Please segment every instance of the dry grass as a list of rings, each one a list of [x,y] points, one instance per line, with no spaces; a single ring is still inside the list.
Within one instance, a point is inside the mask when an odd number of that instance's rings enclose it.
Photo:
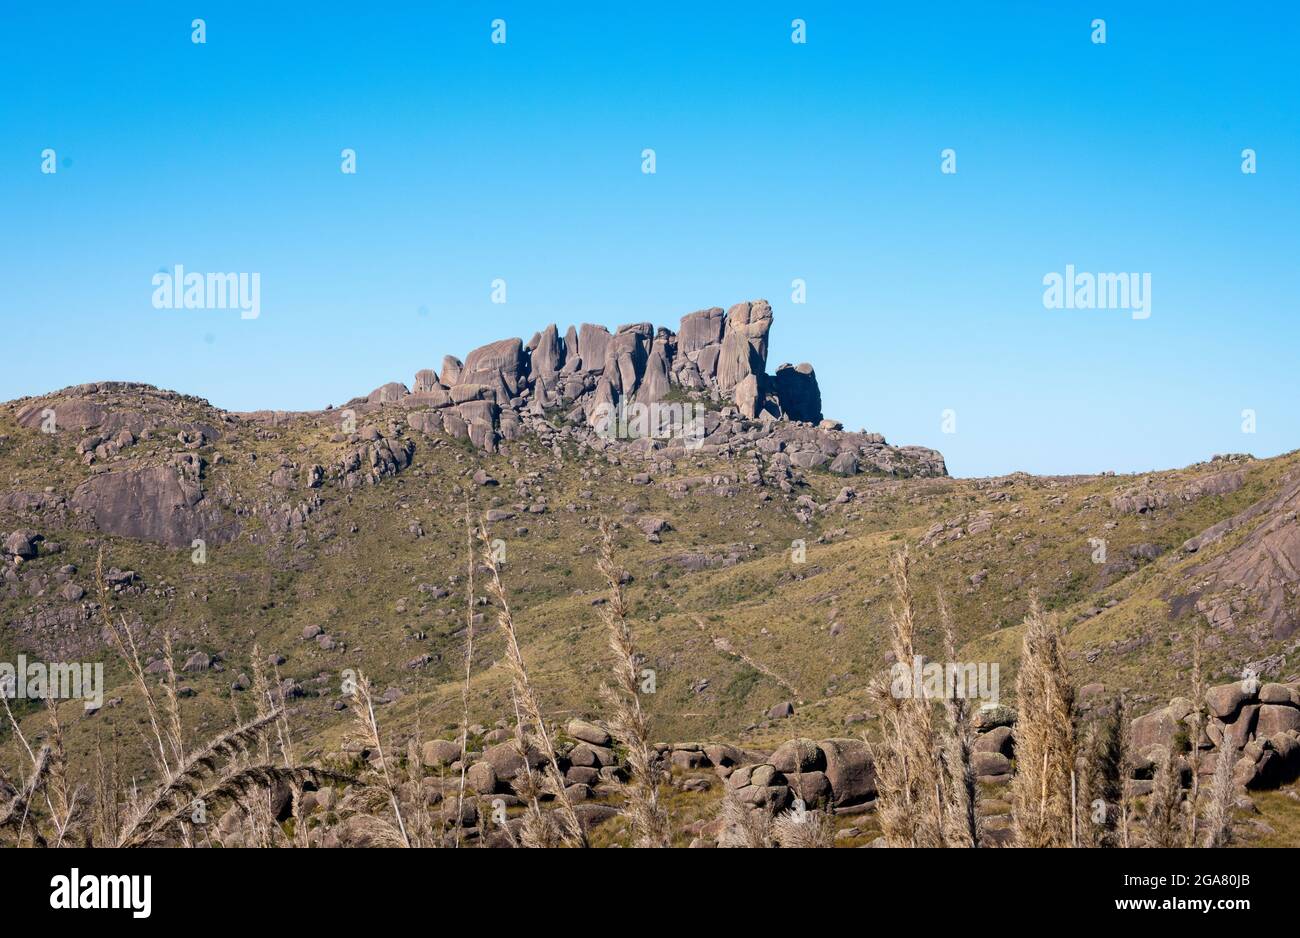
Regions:
[[[1027,847],[1058,847],[1074,845],[1077,835],[1077,809],[1075,767],[1074,690],[1065,666],[1057,625],[1044,614],[1034,598],[1025,621],[1021,663],[1017,681],[1018,716],[1014,732],[1018,771],[1012,785],[1013,814],[1018,844]]]
[[[627,817],[635,846],[666,847],[672,842],[668,816],[660,803],[660,775],[655,752],[649,740],[648,719],[641,704],[638,681],[638,663],[622,585],[624,571],[615,563],[613,526],[606,520],[601,521],[601,551],[598,568],[608,584],[609,600],[600,610],[600,615],[608,633],[609,645],[614,657],[613,668],[616,686],[604,688],[604,697],[613,712],[609,722],[612,734],[626,748],[630,774],[629,782],[623,786],[624,800],[622,813]]]
[[[539,793],[550,794],[559,805],[560,843],[565,846],[587,847],[586,835],[569,799],[554,743],[546,726],[541,707],[528,676],[507,594],[501,580],[500,568],[485,527],[481,527],[479,536],[482,548],[482,559],[489,572],[488,590],[498,607],[498,624],[506,640],[507,664],[512,681],[520,750],[528,775],[529,748],[534,742],[543,757],[543,768],[537,790],[530,799],[532,826],[525,824],[531,836],[524,839],[526,846],[531,838],[537,846],[550,845],[552,838],[540,814]]]
[[[350,698],[357,744],[367,761],[356,774],[297,762],[278,670],[268,677],[256,643],[251,664],[254,712],[200,745],[186,739],[170,631],[162,632],[161,680],[151,680],[142,662],[142,632],[113,613],[99,560],[101,625],[128,670],[146,716],[141,741],[153,760],[155,777],[150,785],[126,784],[117,762],[118,739],[96,747],[91,784],[77,785],[69,768],[59,712],[51,701],[42,745],[32,745],[0,696],[26,761],[16,786],[0,780],[0,839],[22,846],[221,846],[306,847],[321,844],[326,829],[345,830],[350,843],[409,847],[460,846],[468,837],[489,841],[488,820],[467,801],[476,567],[485,568],[511,680],[515,743],[524,765],[512,782],[524,809],[496,832],[512,847],[587,846],[589,839],[566,790],[560,752],[527,669],[500,566],[480,525],[477,563],[467,505],[468,609],[459,722],[459,778],[429,777],[423,766],[419,715],[414,734],[392,739],[381,727],[370,680],[358,672]],[[1015,734],[1018,768],[1010,793],[1016,846],[1229,845],[1235,798],[1230,752],[1219,757],[1201,819],[1196,774],[1187,809],[1183,807],[1179,753],[1170,747],[1135,826],[1127,710],[1121,698],[1110,716],[1078,727],[1057,625],[1033,602],[1025,618]],[[969,700],[946,686],[941,719],[924,693],[893,693],[877,682],[881,738],[871,743],[879,791],[873,821],[889,846],[977,847],[983,836],[980,793],[973,767],[975,734]],[[626,754],[629,777],[617,790],[619,843],[662,848],[693,837],[670,823],[668,774],[650,739],[650,720],[637,685],[641,666],[615,551],[615,526],[602,522],[598,568],[609,596],[599,611],[612,661],[613,684],[604,688],[610,730]],[[727,789],[717,807],[718,846],[800,849],[834,846],[835,815],[801,804],[781,813],[745,804]],[[909,555],[905,549],[891,560],[895,597],[888,636],[896,662],[909,664],[920,651]],[[326,819],[307,815],[306,792],[328,787],[345,789]],[[955,629],[943,595],[937,596],[936,610],[946,658],[956,661]],[[1203,692],[1199,634],[1193,656],[1194,737],[1199,738]],[[223,819],[215,825],[199,819],[195,806]]]
[[[1233,760],[1226,748],[1218,754],[1209,792],[1209,801],[1206,813],[1203,843],[1205,847],[1214,848],[1226,847],[1231,843],[1233,834],[1232,827],[1235,786],[1233,780]]]

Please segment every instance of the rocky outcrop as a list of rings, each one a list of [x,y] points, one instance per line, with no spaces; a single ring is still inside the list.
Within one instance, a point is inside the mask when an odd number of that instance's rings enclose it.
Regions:
[[[189,547],[197,537],[212,545],[228,542],[236,533],[235,525],[226,518],[220,507],[205,497],[201,483],[201,463],[197,456],[183,454],[176,457],[173,465],[137,467],[100,473],[78,486],[70,499],[73,509],[89,516],[95,526],[106,533],[151,541],[173,547]]]
[[[765,369],[769,334],[772,323],[772,310],[765,300],[735,304],[728,312],[725,330],[717,361],[716,380],[718,386],[724,393],[731,390],[749,375],[762,374]]]
[[[371,406],[396,403],[410,411],[408,423],[414,430],[471,440],[476,447],[493,453],[501,442],[532,432],[549,442],[564,435],[601,448],[626,446],[641,455],[684,446],[691,429],[690,445],[715,454],[764,440],[760,450],[775,457],[778,478],[789,464],[805,470],[826,468],[844,476],[867,472],[904,476],[946,475],[942,457],[931,449],[890,446],[876,434],[843,434],[838,423],[824,420],[816,373],[810,364],[782,364],[773,377],[766,369],[773,312],[765,299],[735,304],[725,313],[717,307],[686,314],[676,332],[644,322],[621,325],[612,333],[603,326],[586,322],[563,333],[552,323],[525,343],[508,338],[472,350],[463,362],[447,355],[438,374],[429,368],[417,372],[411,393],[398,383],[385,384],[359,403]],[[664,405],[625,433],[623,415],[636,405]],[[697,404],[707,412],[703,426],[687,425]],[[558,431],[550,415],[561,412],[567,428]]]
[[[1219,758],[1233,759],[1233,777],[1236,784],[1249,789],[1273,788],[1300,779],[1300,684],[1265,683],[1250,678],[1208,688],[1205,695],[1200,739],[1192,739],[1195,717],[1193,701],[1177,697],[1166,706],[1133,720],[1130,740],[1138,762],[1147,771],[1173,746],[1180,759],[1190,764],[1194,751],[1196,771],[1203,776],[1212,775]]]
[[[785,412],[790,419],[803,422],[818,423],[823,419],[821,397],[813,367],[807,363],[802,363],[796,366],[786,363],[778,368],[775,377],[775,390]]]
[[[124,460],[130,455],[127,450],[141,442],[162,437],[172,437],[192,451],[222,438],[218,420],[197,422],[192,416],[193,410],[211,406],[202,399],[134,382],[99,382],[75,386],[19,404],[14,417],[20,426],[54,435],[77,434],[76,452],[85,465]]]
[[[1215,630],[1226,632],[1243,631],[1258,633],[1261,640],[1291,638],[1300,626],[1296,611],[1300,593],[1300,508],[1300,482],[1292,482],[1278,495],[1251,506],[1239,515],[1216,527],[1245,530],[1249,524],[1255,525],[1237,544],[1195,568],[1189,578],[1199,586],[1194,606]],[[1196,545],[1197,550],[1227,534],[1224,530],[1211,537],[1203,534]]]
[[[496,394],[497,402],[503,405],[519,395],[528,371],[528,360],[524,355],[523,343],[517,337],[498,341],[476,349],[469,353],[454,386],[469,385],[480,385],[490,388]]]
[[[1112,506],[1117,512],[1129,514],[1142,514],[1167,507],[1178,502],[1192,502],[1207,496],[1231,494],[1241,488],[1245,480],[1245,470],[1237,469],[1219,472],[1199,479],[1177,488],[1168,488],[1148,483],[1125,492],[1112,498]]]

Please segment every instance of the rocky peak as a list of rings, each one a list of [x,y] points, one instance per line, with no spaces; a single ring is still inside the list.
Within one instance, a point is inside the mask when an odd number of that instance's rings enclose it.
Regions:
[[[515,403],[539,399],[544,409],[578,404],[588,419],[595,404],[648,403],[665,400],[675,388],[704,392],[716,402],[735,402],[751,419],[765,409],[773,417],[820,422],[820,395],[811,366],[802,366],[796,377],[779,383],[765,373],[769,333],[773,318],[770,305],[762,299],[735,304],[726,314],[718,306],[682,316],[679,333],[647,322],[623,324],[612,333],[603,325],[587,323],[569,327],[562,338],[556,324],[548,325],[525,345],[519,338],[503,339],[472,350],[463,362],[452,356],[444,357],[440,376],[430,368],[417,372],[411,394],[424,396],[472,385],[488,388],[500,407],[522,408]],[[407,389],[394,381],[376,390],[366,399],[371,403],[398,403]],[[783,386],[792,406],[783,409],[781,398]],[[742,391],[737,387],[752,376]]]
[[[897,449],[871,434],[870,451],[860,449],[862,434],[841,436],[839,423],[823,420],[821,394],[811,364],[782,364],[773,376],[766,372],[773,310],[765,299],[736,303],[725,312],[718,306],[683,315],[677,331],[647,322],[621,324],[612,332],[601,324],[569,325],[562,335],[557,324],[549,324],[525,343],[519,338],[502,339],[472,350],[463,361],[446,355],[440,373],[425,368],[416,373],[412,391],[393,381],[362,399],[369,405],[396,404],[409,408],[430,408],[411,415],[410,423],[424,431],[466,437],[483,450],[495,451],[499,442],[539,429],[555,431],[550,419],[558,411],[570,427],[584,427],[609,441],[600,428],[612,413],[622,413],[634,405],[664,403],[730,413],[743,424],[705,420],[702,434],[723,443],[731,432],[771,437],[780,429],[804,426],[813,436],[795,434],[792,453],[804,446],[818,450],[801,457],[815,465],[832,462],[855,473],[859,466],[903,474],[945,474],[941,455],[921,448]],[[630,442],[643,450],[669,444],[654,430],[632,433]],[[785,434],[769,448],[776,454],[787,446]],[[745,430],[743,421],[758,424]]]

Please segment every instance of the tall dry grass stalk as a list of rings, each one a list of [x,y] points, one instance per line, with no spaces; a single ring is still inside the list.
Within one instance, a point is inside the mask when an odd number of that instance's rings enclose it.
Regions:
[[[622,812],[628,821],[635,845],[645,847],[668,847],[672,839],[667,813],[660,803],[660,775],[653,747],[649,741],[648,721],[640,701],[636,654],[631,627],[627,618],[628,610],[622,586],[625,571],[615,563],[613,527],[606,518],[600,522],[601,544],[597,567],[608,585],[609,601],[600,608],[600,616],[606,628],[610,648],[614,656],[613,668],[616,687],[602,687],[602,695],[613,711],[609,729],[627,750],[630,775],[629,782],[622,786],[624,797]]]
[[[1152,790],[1148,798],[1145,822],[1147,843],[1150,847],[1167,848],[1179,846],[1184,837],[1181,810],[1182,793],[1181,788],[1181,771],[1178,755],[1171,742],[1166,747],[1155,772]]]
[[[111,767],[105,758],[101,738],[97,733],[96,738],[92,818],[91,827],[87,834],[87,845],[111,843],[121,828],[122,820],[122,797],[123,786],[116,745],[113,749],[113,759]]]
[[[26,838],[34,846],[46,846],[47,842],[35,824],[28,824],[31,806],[46,781],[50,765],[50,750],[48,746],[44,746],[31,756],[32,765],[25,782],[8,804],[0,809],[0,831],[8,828],[14,830],[16,845],[22,846]]]
[[[787,849],[826,849],[834,846],[835,827],[832,818],[825,812],[819,809],[805,809],[797,811],[785,811],[778,815],[770,825],[771,837],[780,848]]]
[[[390,764],[390,759],[384,752],[381,734],[375,714],[371,686],[367,677],[358,671],[351,700],[351,708],[360,731],[361,741],[376,754],[378,770],[393,818],[397,844],[408,848],[414,846],[406,824],[401,795]]]
[[[1063,847],[1071,845],[1075,826],[1072,776],[1075,760],[1074,691],[1065,664],[1056,623],[1043,613],[1035,596],[1025,620],[1020,669],[1017,679],[1018,716],[1014,731],[1017,769],[1012,785],[1013,814],[1019,847]]]
[[[1206,848],[1222,848],[1231,844],[1233,836],[1232,825],[1236,788],[1233,777],[1233,754],[1227,745],[1221,746],[1216,756],[1216,763],[1209,790],[1209,800],[1206,811],[1203,843]]]
[[[947,846],[978,848],[981,832],[978,810],[978,790],[973,762],[974,728],[969,701],[964,694],[958,695],[956,687],[945,684],[944,708],[948,723],[942,753],[943,772],[949,781],[947,787],[948,797],[944,812],[944,839]],[[944,638],[944,649],[948,662],[957,662],[955,628],[944,596],[941,591],[935,595]]]
[[[889,847],[943,847],[949,798],[941,753],[943,748],[935,734],[930,705],[918,687],[906,694],[894,694],[887,680],[876,685],[872,693],[881,705],[881,741],[872,747],[877,775],[879,824]],[[910,556],[906,548],[890,558],[897,603],[891,607],[891,646],[896,662],[908,667],[916,653],[916,619],[910,581]]]
[[[520,822],[517,838],[508,824],[504,827],[513,846],[521,846],[532,849],[558,847],[563,845],[563,835],[552,813],[542,811],[540,802],[544,792],[542,782],[533,770],[532,763],[535,750],[516,696],[512,687],[511,698],[515,714],[514,733],[514,744],[522,763],[511,784],[527,807]]]
[[[467,558],[466,632],[464,656],[464,677],[461,691],[460,754],[461,769],[459,776],[457,796],[457,817],[463,816],[468,760],[469,704],[472,671],[474,630],[474,592],[475,552],[473,546],[473,525],[468,496],[465,507]],[[455,847],[460,848],[463,838],[462,825],[456,824]]]
[[[554,743],[546,726],[540,704],[527,673],[507,595],[500,576],[500,568],[491,546],[486,527],[482,526],[479,533],[483,560],[489,575],[488,589],[498,606],[498,624],[505,638],[507,667],[511,677],[515,705],[521,718],[516,727],[523,727],[525,719],[529,729],[522,731],[525,766],[528,762],[527,743],[531,735],[544,761],[540,784],[543,791],[552,795],[558,806],[562,843],[566,846],[587,847],[586,834],[569,799]]]
[[[1190,732],[1191,744],[1188,758],[1191,770],[1191,788],[1189,796],[1191,810],[1187,825],[1186,847],[1194,847],[1198,840],[1198,830],[1200,803],[1199,763],[1200,741],[1203,730],[1203,714],[1205,691],[1202,669],[1202,632],[1198,623],[1193,632],[1193,665],[1191,683],[1193,708]]]
[[[164,733],[165,722],[162,716],[162,709],[158,704],[147,679],[133,632],[123,616],[118,623],[113,619],[104,569],[104,554],[102,546],[97,555],[95,578],[102,626],[131,674],[132,680],[144,703],[153,735],[152,756],[161,778],[167,782],[173,777],[174,768],[168,757],[169,751],[179,764],[178,750],[183,749],[183,743]]]
[[[1076,759],[1076,776],[1079,781],[1079,797],[1076,809],[1077,845],[1084,847],[1115,847],[1121,845],[1128,809],[1125,799],[1127,759],[1125,749],[1124,715],[1122,701],[1117,701],[1114,712],[1106,717],[1094,720],[1087,725]]]
[[[72,834],[80,805],[82,788],[78,785],[71,787],[68,775],[67,754],[65,749],[62,725],[59,718],[57,701],[47,697],[46,706],[49,717],[48,743],[51,750],[51,764],[45,797],[49,818],[56,836],[52,846],[63,847]]]

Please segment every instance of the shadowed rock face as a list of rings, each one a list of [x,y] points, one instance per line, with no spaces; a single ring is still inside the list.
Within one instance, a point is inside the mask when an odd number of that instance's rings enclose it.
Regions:
[[[197,537],[213,546],[233,539],[235,531],[218,506],[205,499],[198,477],[198,457],[178,457],[178,466],[158,466],[111,471],[95,476],[78,486],[71,498],[72,508],[86,513],[97,527],[106,533],[156,542],[172,547],[189,547]]]
[[[784,364],[779,367],[775,376],[775,387],[782,406],[788,417],[793,420],[815,423],[822,421],[822,413],[820,393],[814,370],[810,364],[802,363],[796,366]]]
[[[1184,545],[1185,552],[1198,549],[1238,527],[1243,528],[1252,523],[1256,525],[1236,546],[1195,569],[1193,581],[1203,585],[1195,605],[1214,629],[1237,630],[1241,610],[1251,609],[1276,639],[1288,638],[1300,630],[1300,520],[1300,483],[1293,483],[1280,494],[1251,506],[1235,518],[1219,524],[1198,539],[1194,538]]]

